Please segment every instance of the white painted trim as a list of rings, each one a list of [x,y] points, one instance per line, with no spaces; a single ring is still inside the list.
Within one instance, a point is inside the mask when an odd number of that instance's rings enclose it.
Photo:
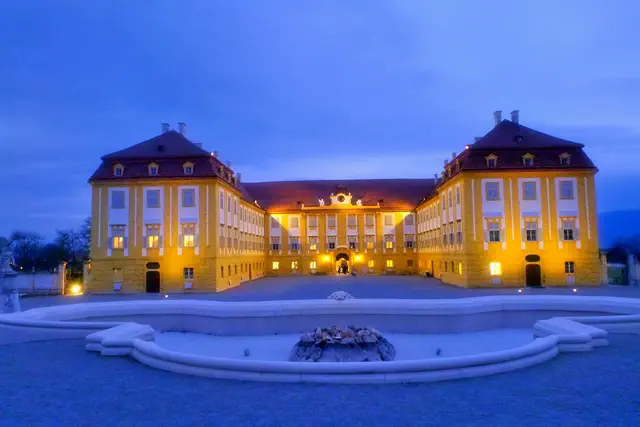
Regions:
[[[547,228],[548,228],[549,239],[552,239],[552,228],[551,224],[552,224],[551,218],[550,189],[549,183],[549,179],[547,176],[546,181],[547,205],[548,215],[548,224]]]
[[[586,217],[587,232],[587,236],[590,241],[591,238],[590,217],[589,201],[588,190],[588,184],[587,177],[584,177],[585,195]]]
[[[473,240],[476,241],[476,223],[475,202],[475,188],[474,179],[472,179],[471,182],[471,186],[472,206],[472,210]]]
[[[513,203],[513,191],[512,180],[513,179],[509,178],[510,202],[510,210],[511,222],[512,228],[511,226],[512,232],[512,240],[515,240],[515,229],[514,225],[515,221],[514,222]]]
[[[209,214],[208,216],[209,208],[209,185],[206,185],[206,194],[205,215],[205,224],[206,242],[206,246],[209,246]]]
[[[169,247],[172,246],[172,188],[170,184],[169,186],[169,215]]]
[[[99,188],[98,207],[98,220],[97,241],[97,247],[100,248],[101,246],[101,234],[102,212],[102,188]]]

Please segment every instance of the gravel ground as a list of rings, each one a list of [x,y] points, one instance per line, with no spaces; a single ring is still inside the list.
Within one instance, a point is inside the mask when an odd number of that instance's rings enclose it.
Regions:
[[[334,291],[341,290],[347,291],[357,298],[412,298],[416,299],[453,298],[493,295],[520,295],[515,288],[501,289],[468,289],[442,284],[439,280],[420,276],[338,276],[300,276],[298,277],[275,277],[259,279],[219,293],[197,294],[171,294],[169,298],[203,299],[230,301],[280,300],[325,298]],[[37,307],[69,303],[147,299],[160,299],[165,295],[151,294],[138,294],[132,295],[120,294],[118,295],[88,295],[76,297],[31,297],[22,299],[22,309]],[[571,287],[537,289],[525,288],[522,294],[532,295],[602,295],[640,298],[640,287],[614,286],[603,286],[599,287],[577,287],[576,294]]]
[[[638,388],[640,373],[640,335],[612,335],[609,346],[587,353],[563,355],[542,365],[502,375],[432,384],[364,386],[289,384],[223,381],[178,375],[148,368],[129,358],[103,357],[84,351],[82,340],[31,343],[0,347],[0,392],[3,404],[0,410],[0,426],[252,426],[427,426],[581,426],[640,426],[640,392]]]

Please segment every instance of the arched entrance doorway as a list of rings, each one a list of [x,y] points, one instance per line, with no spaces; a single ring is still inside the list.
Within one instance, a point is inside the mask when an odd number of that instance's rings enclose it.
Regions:
[[[539,264],[527,264],[525,268],[526,282],[526,286],[542,286],[541,272],[541,268]]]
[[[160,271],[146,271],[146,293],[160,293]]]
[[[341,253],[337,254],[335,259],[336,263],[336,272],[339,274],[348,274],[350,270],[349,256],[345,253]]]

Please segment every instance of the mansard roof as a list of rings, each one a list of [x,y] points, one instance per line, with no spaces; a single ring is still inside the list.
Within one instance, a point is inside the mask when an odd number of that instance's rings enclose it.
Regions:
[[[469,149],[511,149],[550,148],[581,148],[585,146],[579,143],[573,142],[552,136],[513,122],[509,120],[503,120],[491,130],[488,133],[473,144],[469,145]]]
[[[101,158],[105,160],[140,159],[182,158],[199,157],[209,157],[210,153],[193,143],[180,133],[174,130],[170,130],[152,138],[129,147],[106,155]]]
[[[330,205],[330,195],[340,193],[351,194],[353,205],[359,198],[364,206],[375,206],[379,203],[381,209],[410,210],[414,209],[418,204],[434,187],[434,179],[362,179],[360,180],[324,180],[302,181],[258,182],[241,184],[246,190],[258,203],[264,209],[272,211],[300,209],[302,205],[309,207],[319,205],[318,199],[324,199],[326,207]]]

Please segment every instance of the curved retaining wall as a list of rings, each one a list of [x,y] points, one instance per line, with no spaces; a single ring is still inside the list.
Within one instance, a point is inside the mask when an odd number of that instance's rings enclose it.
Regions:
[[[0,316],[0,343],[87,337],[87,350],[99,352],[106,356],[130,356],[149,366],[178,373],[217,378],[265,381],[361,383],[426,382],[493,374],[519,369],[549,360],[561,352],[587,351],[606,344],[607,331],[640,332],[640,300],[611,297],[554,296],[494,296],[448,300],[319,300],[246,302],[230,303],[210,301],[169,300],[153,301],[125,301],[55,306]],[[363,324],[381,329],[386,332],[429,333],[466,332],[508,327],[531,327],[538,338],[524,346],[502,351],[465,356],[406,361],[353,363],[318,363],[282,362],[215,358],[171,351],[154,344],[154,329],[211,333],[226,335],[241,334],[292,333],[304,331],[326,324]]]

